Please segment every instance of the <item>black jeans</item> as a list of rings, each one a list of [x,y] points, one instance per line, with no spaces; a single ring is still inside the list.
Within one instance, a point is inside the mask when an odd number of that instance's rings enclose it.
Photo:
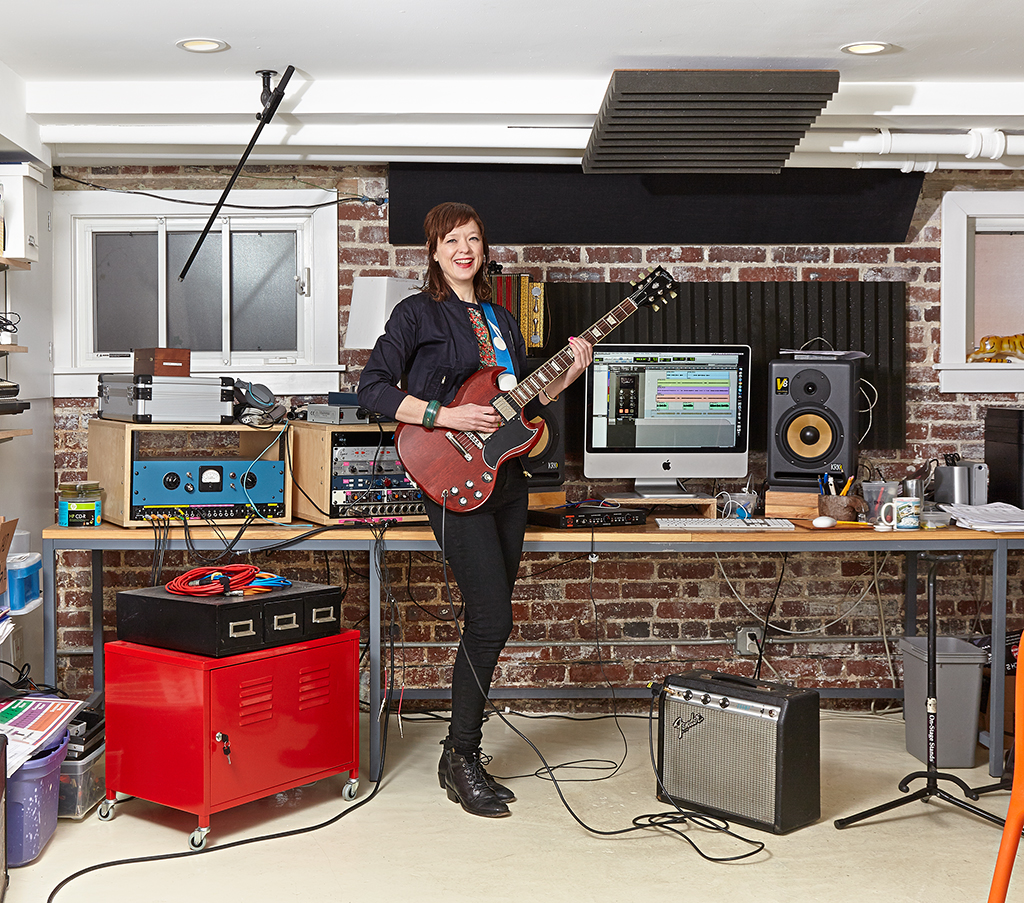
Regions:
[[[484,707],[499,656],[512,630],[512,593],[521,558],[528,509],[528,485],[519,462],[513,459],[499,469],[491,497],[474,512],[462,514],[447,510],[427,499],[426,510],[435,536],[454,575],[462,596],[464,609],[462,640],[456,655],[452,680],[452,712],[449,739],[456,752],[468,754],[480,747]]]

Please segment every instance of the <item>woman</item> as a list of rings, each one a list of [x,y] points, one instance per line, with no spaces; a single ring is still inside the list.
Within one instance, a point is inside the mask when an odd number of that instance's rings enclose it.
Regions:
[[[446,202],[429,211],[424,222],[429,262],[424,291],[397,304],[361,375],[358,392],[361,406],[404,423],[462,431],[493,432],[501,420],[491,405],[451,404],[464,381],[481,367],[498,365],[494,346],[509,348],[516,379],[525,375],[525,343],[513,315],[500,306],[492,306],[500,336],[493,339],[479,303],[491,297],[485,270],[489,252],[482,221],[470,205]],[[512,593],[520,561],[527,519],[528,487],[520,458],[511,458],[498,470],[489,500],[472,512],[458,513],[425,499],[428,519],[458,583],[464,603],[464,624],[453,670],[451,723],[438,769],[439,782],[451,800],[473,814],[492,818],[510,815],[507,803],[516,799],[512,791],[493,780],[481,762],[480,746],[486,696],[501,652],[512,630]],[[541,393],[537,401],[545,405],[586,370],[592,359],[591,345],[572,337],[573,364]]]

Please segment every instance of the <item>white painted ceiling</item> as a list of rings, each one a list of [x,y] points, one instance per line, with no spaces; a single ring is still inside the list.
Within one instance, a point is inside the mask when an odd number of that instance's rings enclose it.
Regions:
[[[423,161],[579,163],[613,69],[835,69],[841,73],[839,91],[788,163],[797,166],[847,166],[1024,168],[1024,2],[1013,0],[638,0],[631,2],[543,0],[480,0],[468,4],[419,0],[285,0],[178,0],[164,4],[122,0],[50,0],[46,3],[6,3],[2,19],[5,40],[0,45],[0,155],[56,165],[234,163],[253,135],[261,106],[258,70],[296,68],[275,119],[263,130],[250,162],[352,162]],[[230,49],[209,55],[185,54],[174,42],[191,36],[226,40]],[[858,58],[839,51],[841,45],[861,40],[889,41],[898,51]]]

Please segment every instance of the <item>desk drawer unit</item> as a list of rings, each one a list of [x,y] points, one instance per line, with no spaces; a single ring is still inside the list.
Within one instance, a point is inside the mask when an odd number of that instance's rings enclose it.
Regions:
[[[117,597],[117,635],[119,640],[214,657],[221,657],[314,639],[340,633],[340,587],[294,581],[291,585],[264,593],[240,596],[186,596],[170,593],[163,586],[118,592]]]
[[[350,774],[341,796],[353,799],[358,775],[358,631],[346,631],[334,637],[217,659],[119,641],[106,644],[106,801],[101,805],[100,819],[111,819],[118,792],[198,815],[200,824],[188,840],[194,850],[204,847],[211,814],[345,771]]]

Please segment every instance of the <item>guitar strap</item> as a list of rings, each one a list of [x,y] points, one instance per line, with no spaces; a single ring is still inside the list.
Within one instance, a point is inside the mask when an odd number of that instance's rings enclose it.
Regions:
[[[515,387],[517,381],[509,347],[502,334],[497,324],[497,319],[492,305],[487,302],[480,302],[480,307],[484,314],[490,333],[497,366],[504,368],[506,372],[498,376],[498,387],[503,391],[508,391]]]

